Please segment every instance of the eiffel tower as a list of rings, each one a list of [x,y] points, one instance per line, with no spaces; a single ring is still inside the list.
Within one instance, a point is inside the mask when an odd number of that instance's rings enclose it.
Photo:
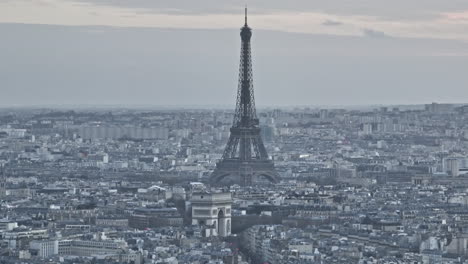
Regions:
[[[251,51],[251,43],[252,31],[247,22],[247,7],[245,10],[245,24],[241,29],[241,49],[239,79],[236,108],[233,124],[230,130],[230,137],[221,159],[216,165],[214,172],[212,173],[210,181],[212,185],[235,183],[245,186],[255,184],[262,177],[274,183],[279,182],[279,175],[275,170],[273,161],[269,159],[268,155],[260,135],[259,119],[257,118],[254,97],[252,68]]]

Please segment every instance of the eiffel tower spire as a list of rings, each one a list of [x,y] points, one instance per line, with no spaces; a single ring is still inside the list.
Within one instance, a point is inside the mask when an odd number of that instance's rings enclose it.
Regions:
[[[247,26],[248,25],[247,20],[247,5],[245,8],[245,26]]]
[[[259,119],[257,119],[254,95],[251,50],[251,44],[252,30],[247,23],[247,8],[245,8],[245,24],[241,29],[241,50],[237,99],[233,124],[230,130],[231,134],[221,160],[217,163],[216,168],[211,177],[211,183],[216,184],[226,178],[229,182],[235,182],[244,185],[250,185],[257,179],[262,176],[273,182],[277,182],[279,177],[274,168],[274,164],[269,158],[260,134]]]

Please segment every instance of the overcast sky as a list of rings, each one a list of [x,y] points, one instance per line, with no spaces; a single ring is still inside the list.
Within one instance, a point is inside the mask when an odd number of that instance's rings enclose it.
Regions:
[[[0,105],[62,105],[66,104],[113,105],[217,105],[234,106],[237,82],[240,43],[239,30],[243,23],[243,0],[0,0]],[[257,105],[348,105],[371,104],[406,104],[438,102],[468,103],[468,0],[249,0],[249,24],[254,29],[253,44],[254,76]]]

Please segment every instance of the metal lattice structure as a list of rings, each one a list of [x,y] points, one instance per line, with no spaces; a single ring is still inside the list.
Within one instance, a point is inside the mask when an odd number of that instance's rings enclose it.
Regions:
[[[216,164],[216,168],[211,177],[211,183],[216,184],[226,178],[231,182],[239,183],[242,185],[251,185],[257,178],[262,176],[274,183],[279,181],[279,176],[274,167],[273,161],[269,159],[268,155],[260,135],[259,121],[257,117],[254,96],[252,67],[251,50],[251,44],[252,30],[247,24],[247,10],[246,8],[245,25],[241,29],[241,51],[239,73],[239,79],[236,108],[233,124],[230,130],[231,134],[221,160]]]

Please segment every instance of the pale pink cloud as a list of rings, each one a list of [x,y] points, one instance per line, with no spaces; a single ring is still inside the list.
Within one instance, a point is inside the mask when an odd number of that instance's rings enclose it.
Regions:
[[[462,21],[468,21],[468,10],[464,10],[466,11],[458,12],[454,12],[444,13],[443,12],[442,17],[449,20]]]

